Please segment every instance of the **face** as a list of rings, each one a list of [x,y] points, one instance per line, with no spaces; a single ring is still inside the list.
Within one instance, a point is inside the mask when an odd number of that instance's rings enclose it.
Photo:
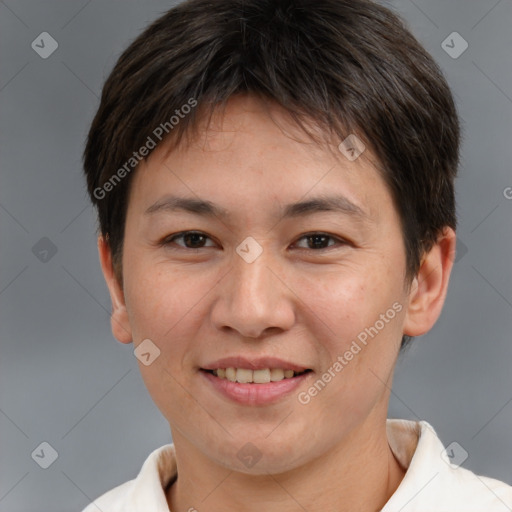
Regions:
[[[149,393],[169,423],[176,443],[179,439],[222,467],[255,474],[292,469],[334,449],[358,427],[385,421],[390,382],[404,327],[409,297],[404,286],[405,252],[399,218],[386,186],[368,159],[369,149],[353,162],[340,153],[335,155],[304,139],[276,108],[272,120],[259,102],[248,97],[231,98],[222,120],[220,116],[201,137],[170,151],[163,145],[155,149],[150,158],[139,167],[133,179],[126,222],[123,258],[123,293],[117,323],[125,330],[116,337],[137,347],[145,340],[140,351],[160,354],[148,365],[138,362]],[[177,206],[176,198],[209,202],[199,207]],[[300,207],[294,205],[319,199],[334,198],[330,209],[314,202]],[[263,456],[253,468],[244,458],[244,454]],[[239,383],[221,377],[228,366],[246,370],[226,372]],[[294,377],[282,379],[285,370],[295,370]],[[217,377],[211,370],[222,369]]]

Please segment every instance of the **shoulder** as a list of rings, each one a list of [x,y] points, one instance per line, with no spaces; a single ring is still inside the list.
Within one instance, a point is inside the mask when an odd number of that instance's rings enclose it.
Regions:
[[[165,488],[170,481],[176,477],[177,473],[174,444],[166,444],[152,451],[145,461],[136,478],[123,483],[109,490],[89,504],[82,512],[146,512],[146,510],[156,511],[168,511],[165,493]]]
[[[454,466],[449,466],[444,471],[440,472],[434,478],[438,480],[433,487],[439,495],[440,501],[444,497],[444,508],[438,508],[442,511],[480,512],[486,510],[494,512],[510,512],[512,508],[512,487],[506,483],[489,477],[479,475],[465,468]]]
[[[462,466],[468,457],[466,450],[459,444],[455,442],[450,443],[445,447],[431,425],[425,421],[414,422],[406,420],[388,420],[388,439],[395,455],[399,461],[406,469],[405,477],[382,511],[383,512],[394,512],[398,510],[403,512],[480,512],[488,510],[494,512],[512,512],[512,487],[506,483],[492,478],[478,475]]]
[[[127,495],[131,494],[136,479],[133,479],[117,486],[114,488],[109,490],[89,504],[82,512],[124,512],[124,506]]]

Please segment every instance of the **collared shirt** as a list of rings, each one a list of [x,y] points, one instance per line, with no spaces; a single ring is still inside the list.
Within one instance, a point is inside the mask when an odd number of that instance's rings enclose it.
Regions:
[[[445,448],[431,425],[425,421],[418,422],[399,419],[388,419],[386,427],[389,445],[396,458],[406,471],[404,478],[381,512],[512,512],[512,487],[504,482],[487,477],[479,476],[461,466],[467,455],[463,447],[456,443],[451,443]],[[168,484],[176,479],[177,473],[174,444],[167,444],[154,450],[145,461],[137,477],[114,488],[102,495],[85,508],[82,512],[169,512],[165,491]]]

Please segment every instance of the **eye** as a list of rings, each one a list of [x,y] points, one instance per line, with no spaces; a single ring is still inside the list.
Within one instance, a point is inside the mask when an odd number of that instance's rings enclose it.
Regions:
[[[161,245],[173,249],[172,244],[177,245],[181,248],[188,249],[200,249],[208,246],[204,245],[206,240],[211,240],[211,238],[202,232],[194,231],[185,231],[165,238],[161,243]],[[302,247],[303,250],[315,250],[315,251],[327,249],[337,243],[325,245],[329,240],[338,242],[338,245],[348,245],[346,241],[328,234],[320,232],[307,233],[298,239],[301,240],[307,240],[307,248]],[[183,240],[185,245],[177,244],[175,240]]]
[[[307,245],[306,249],[319,250],[326,249],[333,246],[325,246],[326,242],[330,239],[336,241],[342,245],[346,245],[349,243],[339,238],[334,237],[326,233],[317,232],[313,233],[309,233],[302,236],[299,240],[307,239]]]
[[[175,242],[175,241],[182,238],[186,246],[184,247],[178,244],[180,247],[188,249],[199,249],[204,247],[204,241],[211,238],[203,233],[194,231],[185,231],[171,236],[166,238],[162,242],[162,246],[168,246]]]

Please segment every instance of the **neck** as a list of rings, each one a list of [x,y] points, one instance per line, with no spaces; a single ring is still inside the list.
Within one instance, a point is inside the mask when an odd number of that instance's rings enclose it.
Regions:
[[[395,458],[388,444],[385,422],[379,431],[372,425],[362,425],[353,430],[343,441],[328,452],[304,465],[280,474],[250,475],[229,470],[216,464],[199,451],[178,433],[173,435],[179,477],[166,493],[169,509],[173,512],[212,512],[218,510],[239,510],[258,512],[263,509],[269,512],[289,512],[301,509],[311,512],[352,512],[357,510],[374,511],[381,510],[397,488],[406,473]]]

